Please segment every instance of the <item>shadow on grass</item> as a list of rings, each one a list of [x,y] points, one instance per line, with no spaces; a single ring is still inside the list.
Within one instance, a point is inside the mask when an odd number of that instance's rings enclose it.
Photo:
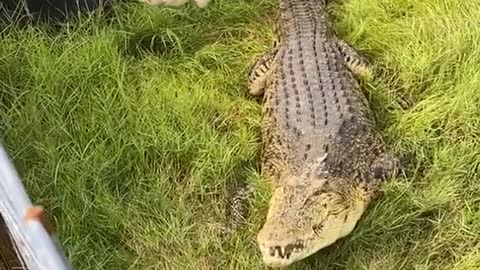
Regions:
[[[119,50],[126,56],[131,56],[137,59],[142,59],[148,55],[154,55],[173,58],[182,55],[191,55],[208,45],[226,40],[231,40],[232,36],[236,36],[240,40],[252,33],[244,27],[253,21],[257,21],[262,17],[259,12],[266,16],[271,15],[273,6],[269,5],[269,1],[259,1],[255,5],[243,3],[230,6],[212,3],[205,9],[199,9],[191,3],[187,4],[181,8],[163,8],[134,5],[117,6],[118,13],[123,15],[119,17],[117,24],[126,25],[130,34],[124,39],[124,43],[119,46]]]
[[[162,29],[156,29],[142,30],[135,33],[127,39],[126,38],[125,47],[121,49],[125,55],[139,59],[143,58],[146,54],[151,54],[164,57],[178,57],[178,55],[186,54],[190,54],[196,51],[213,40],[209,40],[194,34],[189,36],[181,36],[168,29],[164,28]],[[184,47],[183,44],[187,44]]]

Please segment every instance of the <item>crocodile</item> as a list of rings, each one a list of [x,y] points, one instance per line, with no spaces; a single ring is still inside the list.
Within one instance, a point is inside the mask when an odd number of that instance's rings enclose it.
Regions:
[[[228,197],[226,207],[226,223],[222,224],[220,228],[221,236],[224,238],[237,232],[239,227],[246,221],[248,210],[248,201],[250,196],[254,190],[252,187],[245,183],[240,183],[243,185],[232,188],[228,193]]]
[[[381,187],[385,180],[397,174],[400,167],[399,159],[387,149],[376,129],[376,121],[358,80],[369,73],[369,62],[347,43],[336,36],[329,19],[326,0],[280,0],[280,9],[275,25],[275,39],[273,47],[257,59],[249,72],[248,93],[262,98],[261,121],[261,175],[270,182],[272,192],[265,221],[258,233],[256,239],[264,264],[271,267],[284,267],[301,260],[334,243],[352,232],[368,207],[380,195]]]

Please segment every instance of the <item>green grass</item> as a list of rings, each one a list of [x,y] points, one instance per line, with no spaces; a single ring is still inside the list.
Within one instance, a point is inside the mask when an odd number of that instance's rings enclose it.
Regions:
[[[0,127],[3,140],[35,202],[46,206],[51,213],[68,256],[77,269],[263,269],[255,244],[255,237],[267,210],[268,184],[259,179],[259,104],[246,94],[246,73],[254,58],[271,46],[273,17],[277,11],[275,0],[216,0],[203,10],[191,5],[177,9],[153,8],[139,4],[119,6],[113,21],[96,14],[56,33],[40,28],[11,27],[3,31],[0,47]],[[329,6],[339,35],[369,57],[374,69],[374,78],[363,83],[385,141],[406,163],[406,179],[389,180],[383,197],[371,207],[350,237],[289,268],[294,269],[417,269],[480,269],[480,20],[480,2],[468,0],[343,0]],[[257,187],[249,221],[238,235],[227,241],[217,236],[219,223],[224,219],[223,203],[228,185],[241,177]]]

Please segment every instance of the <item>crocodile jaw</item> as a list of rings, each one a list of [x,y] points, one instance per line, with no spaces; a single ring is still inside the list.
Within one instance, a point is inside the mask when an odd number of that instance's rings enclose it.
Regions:
[[[334,243],[337,240],[342,237],[341,232],[343,228],[339,226],[337,230],[330,231],[327,238],[320,239],[312,235],[312,237],[305,240],[299,240],[295,241],[296,244],[273,242],[266,244],[259,244],[259,247],[262,254],[262,259],[265,265],[270,267],[279,268],[288,266],[295,262],[299,261]],[[294,249],[290,248],[291,246],[295,246]]]
[[[368,204],[364,196],[354,196],[355,198],[352,202],[351,207],[344,211],[326,218],[324,222],[324,227],[320,230],[315,230],[311,228],[306,228],[303,230],[297,230],[293,235],[286,232],[292,232],[292,227],[279,226],[274,220],[267,220],[263,227],[257,235],[257,242],[262,255],[262,259],[265,265],[276,268],[280,268],[288,266],[295,262],[299,261],[334,243],[338,240],[350,234],[353,230],[365,211]],[[270,211],[275,211],[275,209],[270,209]]]
[[[262,254],[262,259],[265,265],[270,267],[279,268],[285,267],[295,262],[303,259],[311,255],[316,252],[316,249],[311,248],[311,240],[304,241],[297,241],[300,243],[304,243],[305,246],[294,248],[294,250],[286,256],[284,255],[287,251],[289,244],[271,246],[260,244],[260,250]]]

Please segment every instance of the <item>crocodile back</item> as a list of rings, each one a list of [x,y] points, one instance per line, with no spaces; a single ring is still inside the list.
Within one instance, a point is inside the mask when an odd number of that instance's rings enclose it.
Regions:
[[[375,140],[373,133],[374,122],[361,89],[344,63],[324,9],[325,1],[301,0],[282,0],[279,24],[281,39],[270,83],[265,94],[264,119],[264,139],[267,143],[265,155],[277,157],[277,166],[287,166],[291,173],[298,175],[320,171],[328,171],[339,176],[350,175],[356,171],[365,171],[369,164],[363,160],[372,160],[378,152],[371,148]]]

